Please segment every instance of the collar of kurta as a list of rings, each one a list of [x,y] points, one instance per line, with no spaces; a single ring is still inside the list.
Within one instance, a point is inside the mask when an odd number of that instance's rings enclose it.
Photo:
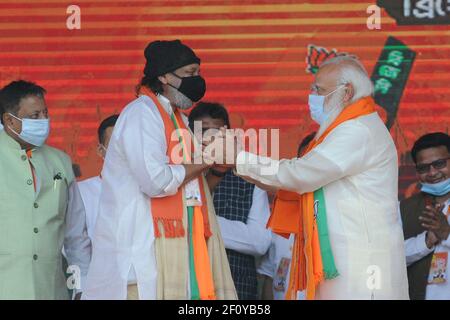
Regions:
[[[173,109],[170,102],[168,98],[167,98],[161,94],[157,94],[156,97],[165,111],[170,115],[174,114],[173,113]]]

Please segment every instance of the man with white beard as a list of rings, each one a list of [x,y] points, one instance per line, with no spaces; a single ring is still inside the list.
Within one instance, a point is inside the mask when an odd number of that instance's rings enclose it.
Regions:
[[[119,116],[110,140],[102,173],[102,189],[97,220],[94,231],[93,255],[82,299],[189,299],[196,300],[225,299],[236,299],[236,293],[208,187],[203,173],[212,166],[204,162],[198,163],[193,160],[191,135],[187,128],[187,117],[180,111],[189,108],[205,94],[206,82],[200,75],[200,60],[191,48],[178,41],[152,41],[145,50],[146,65],[137,98],[126,106]]]
[[[319,123],[320,129],[300,158],[276,160],[241,151],[235,152],[234,161],[230,166],[235,166],[238,174],[251,180],[279,188],[273,212],[268,224],[274,232],[286,236],[293,233],[295,237],[287,299],[294,299],[304,295],[309,299],[408,299],[408,288],[402,229],[397,212],[398,172],[396,148],[388,131],[375,110],[375,104],[372,98],[373,86],[362,64],[354,57],[345,56],[331,59],[321,65],[311,89],[309,104],[312,119]],[[235,151],[228,148],[221,158],[214,158],[218,162],[223,161]],[[233,143],[233,135],[226,135],[226,140],[215,139],[215,143]]]

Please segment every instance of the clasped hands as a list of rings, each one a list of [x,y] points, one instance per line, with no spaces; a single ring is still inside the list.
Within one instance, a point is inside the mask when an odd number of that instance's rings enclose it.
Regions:
[[[423,213],[418,219],[422,222],[422,226],[427,230],[426,241],[427,247],[430,248],[435,245],[439,243],[448,239],[450,232],[450,226],[446,215],[442,211],[445,205],[441,204],[438,204],[434,206],[427,205]]]
[[[204,162],[216,167],[227,168],[235,168],[237,156],[242,149],[243,151],[242,134],[240,130],[235,131],[222,126],[220,129],[208,129],[203,135],[201,143],[202,147],[202,157]]]

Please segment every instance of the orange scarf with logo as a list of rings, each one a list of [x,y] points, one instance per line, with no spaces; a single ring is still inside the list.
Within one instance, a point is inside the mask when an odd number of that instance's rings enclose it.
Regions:
[[[298,193],[280,190],[276,196],[272,213],[268,223],[268,227],[278,234],[287,238],[290,233],[294,233],[295,237],[292,255],[289,285],[287,290],[286,299],[297,299],[297,291],[302,291],[306,289],[306,298],[310,300],[314,299],[317,285],[324,279],[323,269],[317,224],[314,215],[314,193],[310,192],[300,195]],[[365,97],[346,107],[317,140],[313,139],[302,155],[303,156],[312,150],[323,141],[331,131],[344,122],[353,119],[375,112],[375,103],[371,97]]]

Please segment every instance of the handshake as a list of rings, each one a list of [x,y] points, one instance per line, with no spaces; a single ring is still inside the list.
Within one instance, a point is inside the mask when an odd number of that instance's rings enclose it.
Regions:
[[[203,164],[232,168],[236,166],[236,160],[237,156],[243,149],[243,131],[239,129],[228,129],[224,126],[219,129],[207,129],[201,136],[195,135],[201,148],[196,148],[195,158],[201,157]]]
[[[447,215],[443,213],[444,205],[442,204],[437,204],[433,206],[429,205],[428,204],[419,219],[421,221],[422,225],[427,231],[425,240],[427,247],[431,249],[432,247],[449,238],[450,234],[450,225],[447,219]]]

